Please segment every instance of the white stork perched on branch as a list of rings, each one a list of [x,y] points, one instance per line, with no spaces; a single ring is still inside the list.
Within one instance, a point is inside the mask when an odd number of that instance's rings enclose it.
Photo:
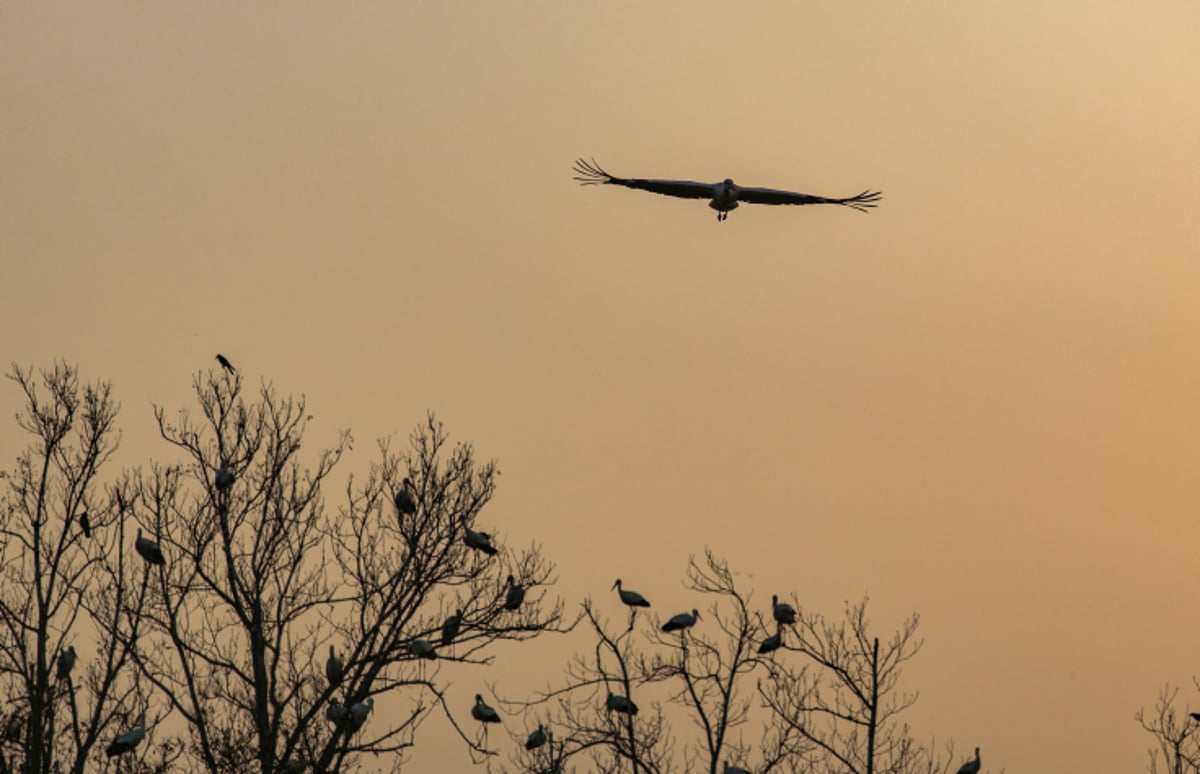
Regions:
[[[574,162],[575,180],[584,185],[611,184],[680,198],[709,199],[709,206],[718,212],[717,221],[727,220],[729,212],[738,207],[740,202],[755,204],[781,205],[836,204],[864,212],[876,206],[881,197],[881,192],[866,190],[852,197],[832,198],[769,188],[737,186],[730,178],[714,184],[683,180],[624,178],[612,176],[592,161],[580,159]]]

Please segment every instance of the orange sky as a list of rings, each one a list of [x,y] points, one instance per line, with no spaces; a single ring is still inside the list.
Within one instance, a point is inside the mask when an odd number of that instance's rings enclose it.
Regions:
[[[504,470],[499,495],[482,517],[518,546],[536,537],[560,567],[562,595],[603,597],[618,574],[668,614],[694,606],[680,585],[688,556],[711,545],[751,579],[759,599],[784,591],[830,613],[869,591],[881,630],[918,611],[927,646],[906,674],[922,698],[907,717],[919,734],[983,747],[984,764],[1013,772],[1142,770],[1148,741],[1132,718],[1166,680],[1187,684],[1198,671],[1195,563],[1200,331],[1200,5],[1192,2],[1037,2],[672,3],[6,4],[0,7],[0,362],[43,365],[60,356],[116,384],[129,465],[168,453],[153,437],[150,403],[187,404],[191,376],[221,350],[251,377],[306,396],[317,419],[309,443],[329,443],[348,425],[359,441],[344,469],[365,469],[376,437],[409,430],[429,408]],[[840,208],[741,207],[720,225],[705,204],[610,188],[577,188],[569,166],[581,154],[619,175],[735,181],[835,196],[882,189],[883,205],[868,217]],[[18,394],[0,390],[0,416],[12,417]],[[454,677],[468,707],[477,677]],[[8,424],[0,451],[13,457],[15,426]]]

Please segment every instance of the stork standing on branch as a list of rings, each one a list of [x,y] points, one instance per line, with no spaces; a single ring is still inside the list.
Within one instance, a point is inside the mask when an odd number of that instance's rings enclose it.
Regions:
[[[717,211],[717,221],[727,220],[729,212],[737,208],[741,202],[753,204],[782,205],[833,204],[846,206],[864,213],[876,206],[881,197],[881,192],[866,190],[854,196],[843,198],[832,198],[769,188],[739,186],[728,178],[720,182],[706,183],[684,180],[621,178],[610,175],[593,160],[589,162],[581,158],[574,163],[575,179],[583,185],[612,184],[674,197],[696,199],[709,199],[709,207]]]

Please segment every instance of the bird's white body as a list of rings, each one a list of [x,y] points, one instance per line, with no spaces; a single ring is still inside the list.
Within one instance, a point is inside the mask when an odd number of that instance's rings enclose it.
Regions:
[[[144,725],[141,724],[128,731],[118,736],[109,746],[106,751],[107,757],[115,757],[130,751],[134,749],[145,737],[145,730]]]
[[[429,640],[423,639],[416,639],[407,645],[409,653],[417,657],[431,660],[437,658],[434,645]]]
[[[373,697],[368,697],[363,701],[352,704],[348,709],[349,721],[351,728],[355,730],[361,728],[373,708]]]

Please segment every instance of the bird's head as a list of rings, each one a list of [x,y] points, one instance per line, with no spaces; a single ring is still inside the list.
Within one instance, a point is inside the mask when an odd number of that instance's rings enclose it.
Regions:
[[[622,583],[621,579],[617,579],[611,588],[614,589],[618,589],[621,587],[621,583]]]

